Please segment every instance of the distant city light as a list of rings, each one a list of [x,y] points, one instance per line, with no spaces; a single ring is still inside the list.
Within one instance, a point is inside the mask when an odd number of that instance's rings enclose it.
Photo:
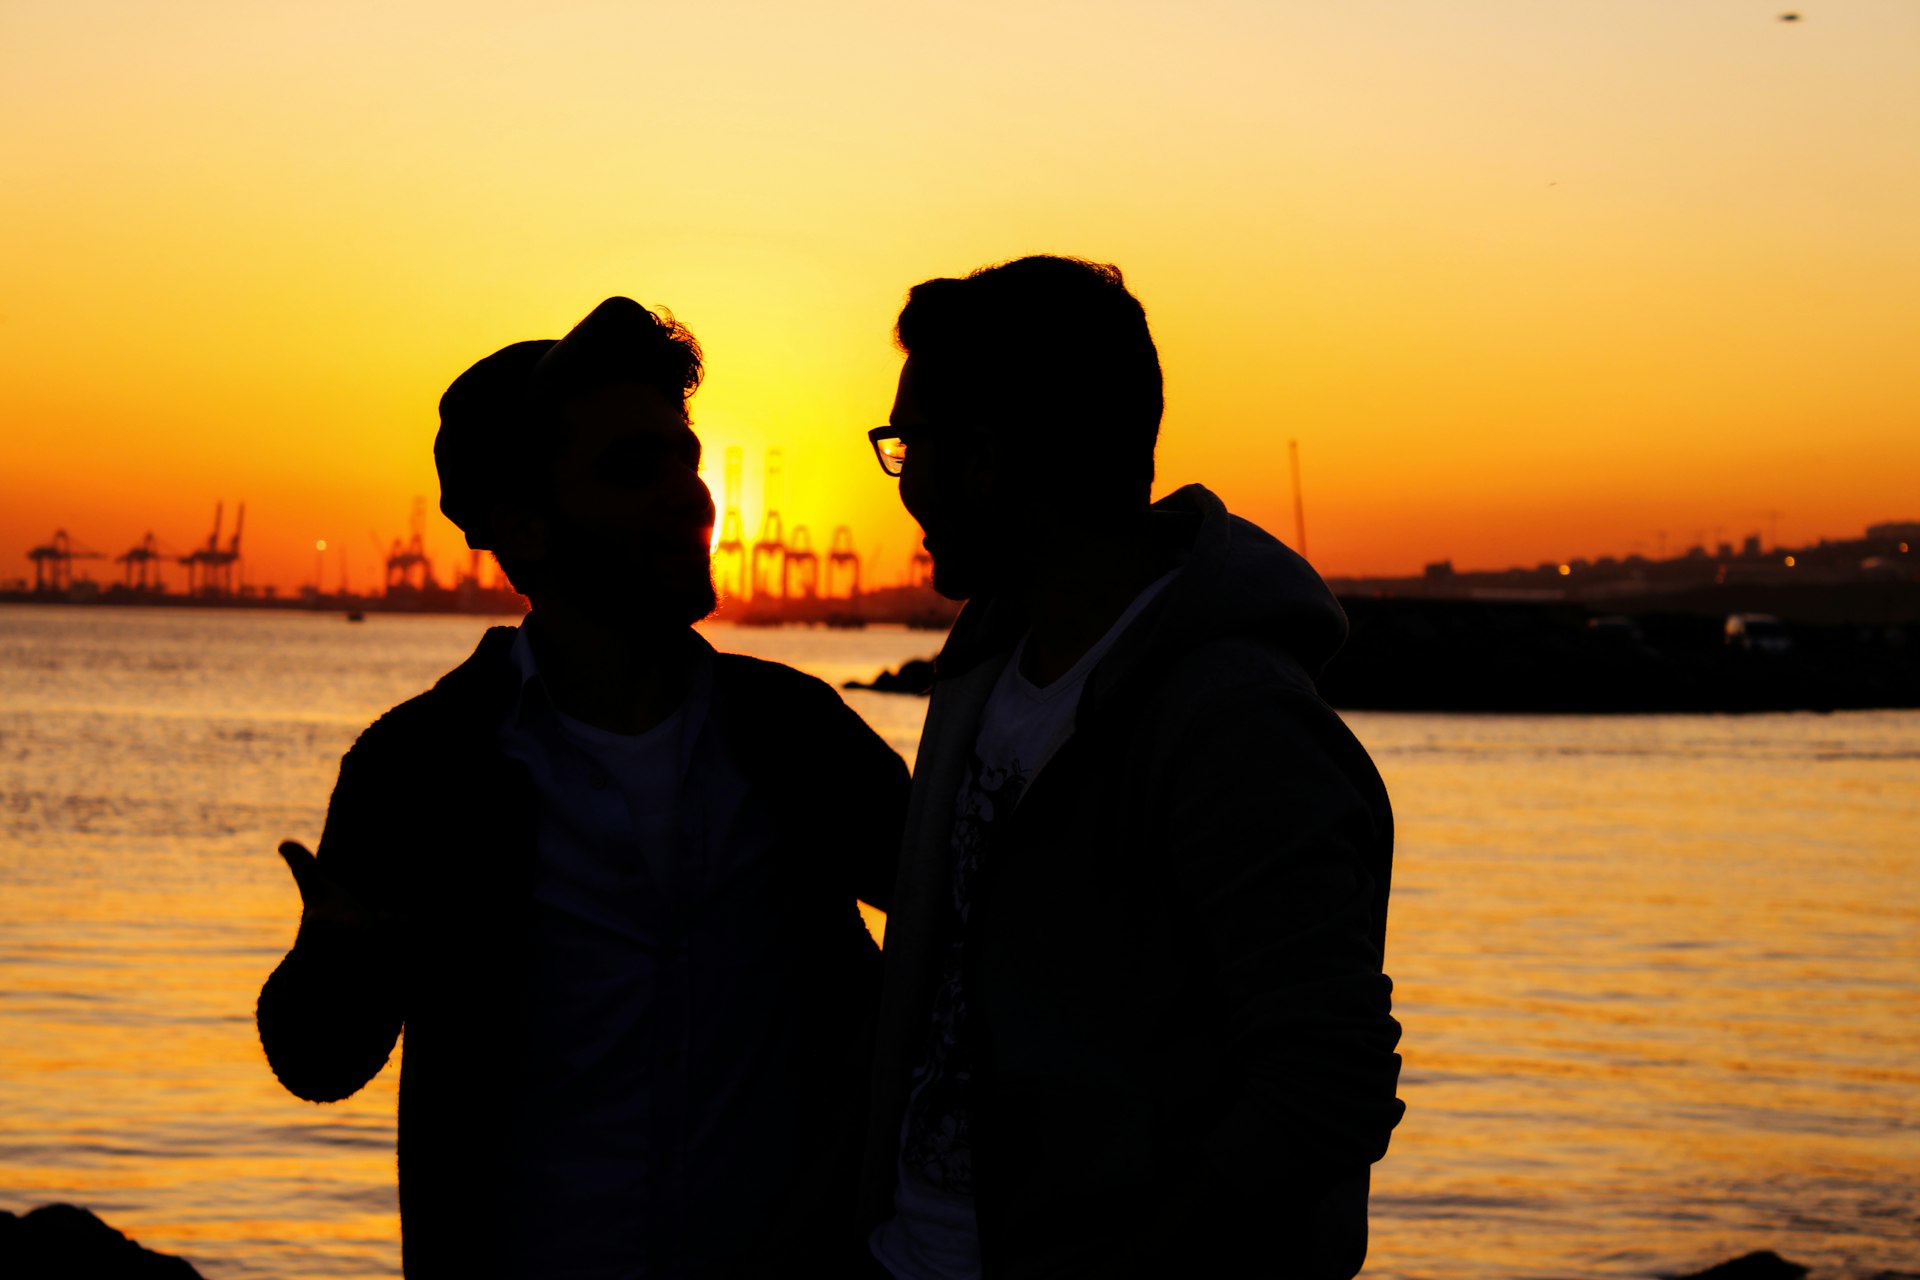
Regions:
[[[317,539],[315,545],[316,552],[324,552],[327,548],[327,543],[325,539]]]
[[[1562,576],[1568,576],[1573,572],[1570,564],[1563,563],[1558,566],[1558,573]]]
[[[1791,568],[1795,566],[1796,563],[1795,556],[1789,555],[1784,558],[1784,563],[1785,567]]]
[[[1900,542],[1898,545],[1899,550],[1903,555],[1909,551],[1909,544],[1905,542]]]

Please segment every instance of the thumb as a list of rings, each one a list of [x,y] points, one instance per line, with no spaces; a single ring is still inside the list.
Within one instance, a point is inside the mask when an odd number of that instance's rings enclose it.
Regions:
[[[289,840],[279,843],[278,852],[288,866],[304,900],[310,898],[320,882],[322,874],[313,853],[298,841]]]
[[[314,854],[298,841],[283,841],[277,850],[289,867],[302,898],[302,929],[315,925],[363,933],[371,927],[373,922],[370,912],[348,888],[341,884],[318,863]]]

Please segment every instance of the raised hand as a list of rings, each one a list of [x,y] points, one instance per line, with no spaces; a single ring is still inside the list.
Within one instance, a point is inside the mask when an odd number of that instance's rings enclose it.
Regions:
[[[319,865],[314,854],[298,841],[283,841],[277,850],[289,867],[302,898],[301,936],[311,936],[323,932],[338,936],[369,937],[377,927],[375,913],[354,894]]]
[[[302,911],[296,943],[263,986],[257,1010],[262,1045],[277,1077],[297,1096],[318,1102],[338,1101],[355,1093],[388,1061],[403,1025],[401,956],[387,915],[341,881],[331,862],[322,865],[304,845],[288,840],[277,846],[301,893]]]

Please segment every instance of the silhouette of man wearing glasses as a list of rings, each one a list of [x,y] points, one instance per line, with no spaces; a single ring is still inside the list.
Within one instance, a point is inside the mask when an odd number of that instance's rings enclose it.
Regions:
[[[1397,1120],[1398,1033],[1382,963],[1391,852],[1389,799],[1365,752],[1315,692],[1314,675],[1345,639],[1345,615],[1302,558],[1193,484],[1148,505],[1163,394],[1158,357],[1142,310],[1112,266],[1038,256],[914,287],[896,328],[906,359],[890,424],[869,434],[924,533],[938,591],[967,602],[938,660],[889,926],[863,1199],[873,1257],[901,1280],[1210,1276],[1353,1277],[1365,1256],[1368,1177]]]
[[[856,897],[885,907],[908,785],[904,765],[823,683],[778,665],[717,653],[690,628],[715,606],[707,553],[715,514],[685,406],[703,371],[692,335],[625,298],[611,298],[561,340],[516,343],[475,364],[445,392],[435,450],[445,511],[475,548],[489,549],[533,608],[521,627],[491,629],[466,663],[368,728],[343,760],[317,857],[293,842],[282,847],[304,901],[296,944],[262,989],[257,1022],[271,1067],[295,1095],[322,1102],[350,1096],[382,1068],[404,1027],[398,1170],[408,1277],[735,1277],[845,1264],[878,955],[857,913]]]

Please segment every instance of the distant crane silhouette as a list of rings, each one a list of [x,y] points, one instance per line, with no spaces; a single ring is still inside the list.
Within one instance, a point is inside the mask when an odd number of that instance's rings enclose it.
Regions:
[[[768,451],[764,494],[765,512],[760,536],[752,545],[749,564],[752,596],[756,599],[777,593],[785,599],[785,563],[787,552],[780,509],[783,460],[781,450]]]
[[[838,594],[836,587],[839,571],[845,570],[851,575],[844,595],[850,599],[858,597],[860,590],[860,560],[854,549],[850,527],[843,525],[833,530],[821,593],[831,597]]]
[[[923,547],[915,550],[910,557],[907,575],[907,585],[911,587],[930,586],[933,580],[933,558]]]
[[[809,531],[805,526],[796,526],[785,552],[782,573],[782,598],[812,599],[820,594],[821,580],[819,558],[812,549]]]
[[[35,593],[65,594],[73,587],[72,562],[77,559],[104,559],[101,553],[75,545],[64,529],[58,529],[47,544],[32,548],[27,553],[35,568]]]
[[[742,518],[739,509],[743,452],[739,447],[729,447],[725,454],[724,489],[724,506],[720,530],[713,557],[715,585],[721,595],[737,598],[745,595],[748,586],[747,559]]]
[[[204,547],[198,548],[187,555],[179,557],[179,563],[187,568],[187,595],[192,596],[201,593],[201,581],[207,575],[203,572],[197,574],[196,570],[203,570],[209,557],[217,554],[224,511],[224,502],[217,502],[213,527]]]
[[[128,588],[139,592],[164,591],[164,582],[161,576],[159,564],[164,557],[158,546],[155,536],[150,530],[140,543],[116,558],[116,562],[124,566],[125,584]]]
[[[244,526],[245,506],[243,501],[237,508],[235,527],[230,541],[224,548],[219,542],[224,509],[223,503],[217,503],[213,529],[204,546],[178,559],[188,570],[187,594],[191,596],[219,597],[233,594],[235,582],[235,568],[240,559],[240,546]]]
[[[415,497],[410,520],[410,539],[404,544],[396,537],[386,557],[386,591],[391,594],[396,590],[421,592],[439,588],[424,546],[424,533],[426,514],[425,498]]]

